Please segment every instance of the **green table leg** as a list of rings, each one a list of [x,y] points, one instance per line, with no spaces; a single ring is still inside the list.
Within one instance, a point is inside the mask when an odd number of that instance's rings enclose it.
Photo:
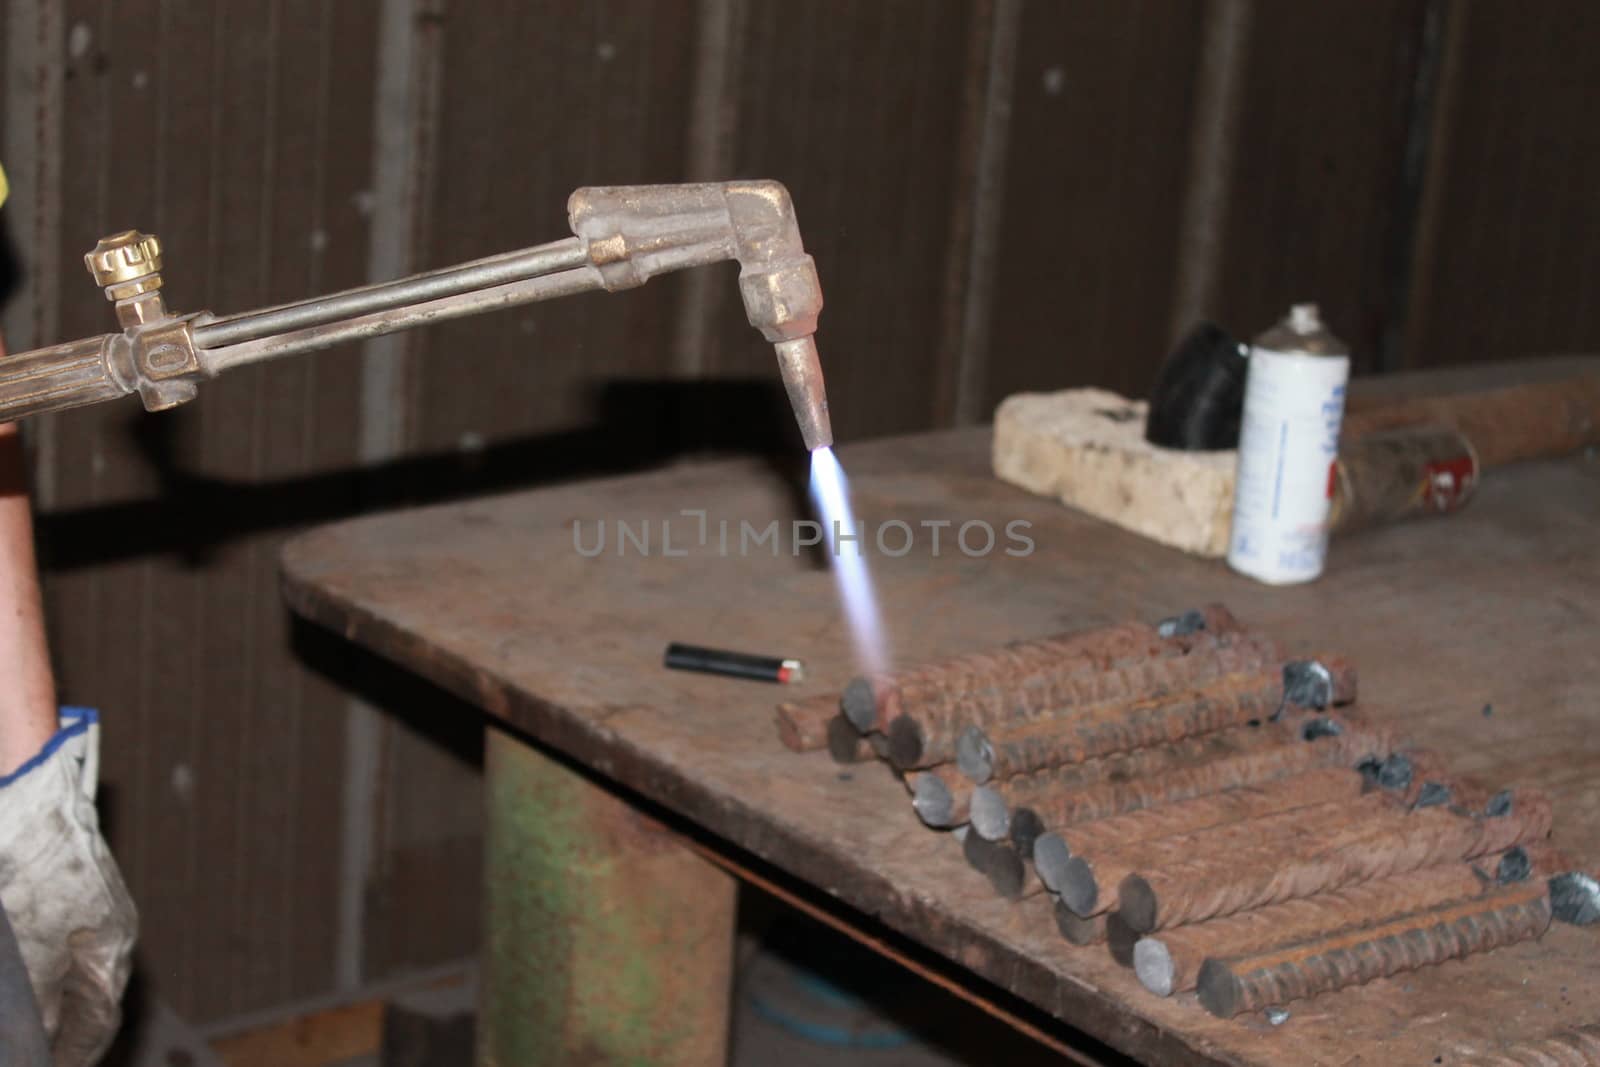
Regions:
[[[682,846],[674,834],[606,789],[516,738],[491,727],[487,739],[486,930],[478,1046],[479,1067],[540,1067],[560,1065],[718,1065],[726,1060],[737,881]]]

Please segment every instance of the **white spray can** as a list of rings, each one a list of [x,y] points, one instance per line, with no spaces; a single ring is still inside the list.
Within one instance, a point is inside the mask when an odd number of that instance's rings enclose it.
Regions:
[[[1291,584],[1313,580],[1324,570],[1335,463],[1349,372],[1349,349],[1323,326],[1315,304],[1294,305],[1287,319],[1257,337],[1251,349],[1243,409],[1233,517],[1228,562],[1234,569],[1268,584]]]

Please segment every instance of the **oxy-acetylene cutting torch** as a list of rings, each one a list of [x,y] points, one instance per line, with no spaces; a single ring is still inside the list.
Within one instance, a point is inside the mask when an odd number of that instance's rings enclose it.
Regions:
[[[103,238],[84,260],[112,304],[121,330],[17,354],[0,361],[0,421],[9,421],[138,394],[147,410],[164,410],[195,399],[200,383],[230,369],[479,313],[592,290],[616,291],[636,287],[658,274],[730,260],[740,263],[739,286],[748,319],[776,349],[779,369],[807,449],[813,450],[833,443],[824,385],[814,336],[823,299],[813,260],[803,249],[790,196],[782,185],[771,180],[722,183],[583,188],[568,200],[570,238],[386,282],[233,315],[169,312],[163,299],[161,246],[156,236],[129,230]]]

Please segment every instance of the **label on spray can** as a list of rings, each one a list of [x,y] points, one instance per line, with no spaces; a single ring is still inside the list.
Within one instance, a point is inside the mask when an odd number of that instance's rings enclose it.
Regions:
[[[1251,351],[1241,427],[1233,520],[1228,561],[1234,569],[1272,585],[1311,581],[1323,571],[1335,466],[1350,362],[1339,343],[1324,331],[1313,306],[1297,306],[1287,322],[1260,338]],[[1303,350],[1284,350],[1300,347],[1296,337],[1308,339]]]

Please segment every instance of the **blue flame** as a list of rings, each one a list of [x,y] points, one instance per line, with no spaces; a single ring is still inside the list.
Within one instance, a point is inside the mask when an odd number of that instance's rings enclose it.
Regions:
[[[822,447],[812,451],[811,494],[825,528],[824,543],[829,550],[836,583],[855,645],[859,666],[867,672],[879,672],[887,669],[887,656],[881,619],[864,549],[865,531],[856,525],[850,504],[848,483],[842,468],[830,447]]]

